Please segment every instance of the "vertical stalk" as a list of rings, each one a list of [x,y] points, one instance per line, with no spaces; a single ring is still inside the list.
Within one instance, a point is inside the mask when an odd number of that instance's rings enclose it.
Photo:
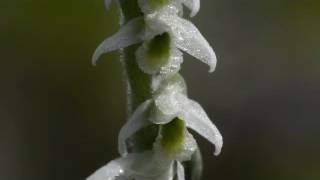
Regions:
[[[128,96],[128,107],[129,115],[139,105],[151,97],[150,83],[151,79],[150,75],[143,73],[138,66],[135,55],[136,50],[140,45],[138,44],[125,48],[123,52],[123,61],[125,68],[128,84],[127,92]],[[137,0],[120,0],[120,6],[122,18],[122,23],[124,24],[131,20],[135,18],[143,15],[141,11],[138,6]]]
[[[137,49],[141,44],[137,44],[126,48],[123,51],[123,58],[122,60],[124,64],[127,82],[127,98],[128,104],[127,102],[128,116],[141,104],[152,97],[152,93],[150,85],[151,83],[151,76],[141,71],[137,63],[135,53]],[[158,125],[151,125],[141,130],[137,133],[130,139],[131,143],[131,151],[142,151],[147,149],[151,149],[155,139],[158,133]],[[143,16],[143,14],[138,6],[137,0],[119,0],[119,3],[122,15],[122,23],[124,24],[136,17]]]
[[[126,48],[123,51],[123,61],[125,69],[127,81],[127,102],[128,100],[127,107],[129,115],[142,103],[148,99],[152,98],[152,93],[150,85],[151,83],[151,76],[141,71],[137,63],[135,53],[137,49],[141,44],[137,44]],[[155,140],[158,134],[159,126],[153,124],[141,130],[130,139],[132,143],[131,151],[135,152],[144,150],[148,149],[152,149]],[[191,161],[183,164],[186,169],[186,180],[197,180],[201,179],[202,169],[202,161],[201,154],[198,149],[192,157],[191,156]],[[136,17],[143,16],[143,14],[139,8],[137,0],[119,0],[119,3],[122,15],[122,23],[124,24]]]

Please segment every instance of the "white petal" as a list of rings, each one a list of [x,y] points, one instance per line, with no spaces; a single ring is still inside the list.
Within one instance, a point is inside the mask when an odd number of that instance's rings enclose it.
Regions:
[[[175,118],[181,110],[182,109],[182,105],[177,97],[186,95],[186,86],[185,82],[183,78],[180,74],[176,74],[159,83],[157,78],[155,78],[155,81],[157,81],[157,88],[154,94],[155,94],[154,102],[155,106],[152,110],[150,116],[151,114],[150,119],[153,123],[158,124],[165,124],[169,122]]]
[[[203,170],[203,165],[201,152],[200,151],[198,147],[196,151],[192,156],[191,161],[188,162],[189,166],[191,166],[190,173],[190,179],[195,180],[201,179],[202,174]]]
[[[196,15],[199,11],[200,7],[200,0],[183,0],[183,4],[190,9],[191,13],[190,12],[190,17],[192,17]]]
[[[122,26],[120,30],[112,36],[103,41],[98,47],[95,51],[92,60],[93,65],[95,65],[97,60],[102,54],[122,48],[124,48],[142,41],[140,33],[141,33],[144,26],[144,24],[143,26],[144,21],[142,17],[139,17],[132,20],[126,24]]]
[[[180,115],[182,119],[186,122],[186,126],[192,129],[208,140],[213,144],[215,145],[215,155],[219,155],[223,144],[223,140],[221,135],[219,131],[216,127],[211,121],[201,106],[196,102],[192,100],[187,100],[190,102],[184,104],[183,110]],[[182,99],[179,101],[187,101],[186,99]]]
[[[149,119],[152,123],[157,124],[166,124],[168,123],[176,117],[176,114],[175,113],[171,114],[166,114],[157,107],[157,105],[155,105],[154,108],[152,108],[150,115],[150,119]]]
[[[112,0],[106,0],[104,1],[106,9],[108,10],[110,6]]]
[[[159,77],[153,77],[152,81],[157,81],[155,82],[151,82],[154,83],[152,86],[155,95],[164,94],[171,94],[176,93],[187,94],[187,89],[186,84],[183,77],[178,73],[177,73],[172,76],[168,77],[164,79],[158,76]]]
[[[130,162],[126,168],[126,174],[130,175],[136,179],[143,179],[150,180],[148,179],[157,180],[167,180],[171,178],[169,177],[173,177],[172,169],[173,167],[173,160],[166,157],[153,152],[154,151],[145,151],[147,152],[139,153],[135,153],[129,154],[126,158],[127,162]]]
[[[174,175],[173,170],[173,160],[163,157],[158,156],[152,151],[146,151],[142,153],[131,153],[124,157],[114,160],[110,162],[106,165],[99,169],[89,177],[88,176],[87,180],[114,180],[120,177],[126,179],[133,179],[131,178],[142,180],[172,180]]]
[[[124,174],[125,167],[124,166],[125,161],[123,161],[123,159],[119,158],[121,159],[117,159],[110,162],[106,165],[102,167],[99,169],[86,179],[87,180],[115,180],[115,178],[119,176]]]
[[[155,102],[156,106],[165,114],[168,115],[173,115],[177,114],[180,110],[181,109],[181,105],[179,101],[176,98],[175,93],[171,93],[173,94],[166,94],[158,96],[155,100]]]
[[[180,66],[183,61],[183,55],[178,49],[174,48],[172,48],[170,54],[170,58],[168,62],[165,66],[161,67],[160,71],[160,75],[162,76],[166,76],[171,75],[176,73],[180,70]]]
[[[149,120],[148,122],[148,111],[150,107],[152,101],[151,100],[147,100],[138,107],[127,122],[126,123],[121,129],[119,133],[118,142],[118,150],[120,154],[124,156],[125,154],[126,156],[127,152],[126,140],[135,133],[139,130],[151,124]]]
[[[177,160],[182,161],[180,162],[187,161],[191,160],[191,158],[192,156],[198,148],[196,141],[192,135],[186,130],[185,133],[185,137],[182,150],[180,154],[178,155]]]
[[[177,180],[185,180],[185,173],[183,165],[178,161],[176,161],[177,163]]]
[[[215,70],[216,64],[216,56],[212,48],[206,40],[194,25],[190,22],[184,19],[177,16],[165,15],[165,14],[158,17],[158,21],[160,21],[170,28],[170,32],[173,38],[173,40],[176,46],[177,47],[182,50],[195,57],[204,63],[208,64],[210,68],[209,72],[213,72]],[[157,24],[161,25],[161,23]]]

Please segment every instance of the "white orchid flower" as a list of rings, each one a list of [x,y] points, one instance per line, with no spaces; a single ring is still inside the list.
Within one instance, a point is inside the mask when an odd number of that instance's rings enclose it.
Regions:
[[[215,145],[215,150],[214,154],[219,156],[223,144],[223,140],[221,135],[219,131],[199,104],[193,100],[192,100],[187,97],[185,87],[183,82],[179,82],[179,79],[175,79],[172,83],[167,83],[166,85],[154,99],[155,108],[150,119],[153,123],[158,124],[165,124],[171,121],[175,116],[185,121],[187,127],[193,130],[205,138],[210,142]]]
[[[175,176],[179,180],[185,180],[185,175],[184,168],[180,161],[176,160],[169,159],[163,156],[157,156],[151,151],[140,153],[132,153],[127,156],[119,158],[115,160],[111,161],[106,165],[102,167],[92,174],[87,180],[128,180],[132,179],[139,180],[173,180]]]
[[[161,74],[172,73],[179,71],[182,60],[182,54],[180,50],[184,51],[210,66],[210,72],[214,71],[216,64],[216,57],[214,52],[209,44],[195,26],[189,21],[182,18],[177,15],[178,11],[176,7],[169,4],[158,10],[153,13],[145,15],[144,18],[140,17],[134,19],[122,26],[120,30],[117,33],[103,41],[98,47],[95,52],[92,59],[94,65],[98,59],[102,54],[119,49],[127,47],[131,45],[140,43],[146,41],[139,49],[136,53],[140,68],[145,72],[151,74],[158,72]],[[162,33],[168,33],[169,35],[168,57],[165,62],[161,62],[158,64],[150,63],[150,59],[145,55],[149,48],[148,42],[158,35],[164,34]],[[185,0],[185,4],[196,3],[198,1]]]
[[[166,81],[161,82],[161,87],[157,90],[161,93],[155,96],[154,100],[148,100],[138,107],[134,113],[129,121],[124,125],[119,134],[118,142],[119,146],[119,153],[123,155],[127,154],[126,140],[139,130],[146,126],[150,124],[150,121],[155,124],[166,124],[173,120],[173,119],[177,117],[185,122],[186,126],[199,134],[205,138],[210,142],[215,145],[215,150],[214,154],[219,156],[223,144],[223,140],[221,135],[219,131],[209,118],[201,106],[196,102],[188,98],[186,94],[186,89],[185,84],[182,78],[178,75]]]
[[[119,179],[124,180],[128,180],[133,178],[139,180],[146,180],[150,179],[159,180],[172,180],[174,176],[173,168],[172,167],[174,163],[169,159],[165,159],[158,157],[151,151],[140,153],[133,153],[128,155],[109,162],[108,164],[99,169],[86,179],[89,180],[117,180]]]
[[[159,134],[154,144],[153,150],[147,151],[140,153],[126,153],[122,154],[122,157],[112,161],[95,172],[86,180],[111,180],[120,179],[127,180],[131,179],[142,180],[173,180],[174,176],[179,180],[184,180],[184,168],[181,163],[181,162],[189,160],[198,147],[193,137],[186,129],[183,121],[176,119],[171,124],[165,125],[160,128]],[[134,117],[141,115],[142,118],[132,119],[131,128],[124,127],[123,130],[128,130],[132,132],[135,131],[129,129],[136,129],[135,123],[141,124],[137,120],[146,118],[142,114],[148,114],[147,111],[141,112],[148,109],[150,102],[143,103],[136,111]],[[171,137],[172,133],[178,131],[178,136]],[[178,124],[178,130],[176,128]]]

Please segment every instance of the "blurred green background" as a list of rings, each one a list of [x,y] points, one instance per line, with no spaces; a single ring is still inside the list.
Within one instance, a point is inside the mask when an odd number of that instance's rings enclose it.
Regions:
[[[204,156],[204,180],[216,179],[221,180],[237,179],[242,180],[320,180],[320,123],[319,119],[320,95],[320,22],[320,0],[202,0],[201,12],[192,20],[214,48],[219,59],[216,73],[207,74],[208,67],[188,55],[181,69],[189,85],[189,96],[201,103],[224,136],[224,147],[221,155],[217,157],[212,156],[212,146],[206,141],[196,135]],[[102,40],[118,30],[118,15],[116,3],[113,3],[110,11],[105,11],[103,0],[0,0],[0,172],[0,180],[75,180],[84,179],[96,169],[117,156],[117,134],[126,117],[126,101],[122,67],[119,61],[119,54],[115,52],[103,56],[96,67],[91,67],[90,58],[95,48]]]

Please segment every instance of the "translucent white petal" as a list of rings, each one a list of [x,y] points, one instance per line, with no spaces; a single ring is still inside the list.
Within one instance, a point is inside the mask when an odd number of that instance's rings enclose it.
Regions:
[[[112,0],[104,0],[105,5],[106,9],[109,9],[110,5]]]
[[[183,4],[190,9],[191,13],[190,12],[190,17],[192,17],[196,15],[199,11],[200,7],[200,0],[183,0]]]
[[[151,6],[149,0],[138,0],[138,3],[140,8],[145,15],[148,14],[153,14],[151,13],[162,11],[164,9],[169,10],[171,14],[178,15],[182,15],[183,8],[181,2],[176,0],[170,0],[169,4],[162,6],[164,7],[159,6],[158,8],[155,8]]]
[[[194,25],[190,22],[180,17],[166,14],[161,14],[153,20],[158,22],[153,24],[154,27],[158,27],[164,24],[165,26],[169,28],[175,44],[178,48],[182,50],[195,57],[201,61],[209,65],[210,69],[209,72],[214,72],[216,65],[216,56],[212,48],[206,40]],[[163,30],[166,27],[162,27]]]
[[[183,77],[178,73],[177,73],[172,76],[168,77],[165,79],[157,77],[156,77],[152,79],[156,81],[153,86],[153,90],[155,91],[154,95],[165,94],[169,94],[178,93],[187,94],[187,89],[186,84]]]
[[[160,154],[155,153],[152,151],[145,151],[147,152],[128,154],[128,155],[126,159],[131,162],[129,166],[127,168],[126,166],[127,174],[135,178],[136,179],[142,180],[143,179],[148,180],[152,179],[153,180],[165,180],[172,179],[173,175],[172,169],[173,167],[173,160],[167,157],[159,155]]]
[[[192,167],[191,168],[189,172],[190,174],[190,179],[193,180],[197,180],[201,179],[202,174],[203,170],[203,164],[201,152],[200,151],[198,147],[196,151],[192,156],[191,161],[188,162],[188,165]]]
[[[185,173],[183,165],[178,161],[176,161],[177,165],[177,180],[185,180]]]
[[[99,169],[86,179],[87,180],[115,180],[115,178],[119,176],[124,174],[125,168],[125,161],[121,158],[114,160],[110,162],[106,165],[102,167]]]
[[[93,65],[95,65],[97,60],[102,54],[122,48],[124,48],[142,41],[141,37],[141,33],[143,29],[144,25],[143,26],[144,21],[142,17],[139,17],[132,20],[126,24],[121,27],[119,31],[112,36],[103,41],[98,47],[95,51],[92,60]]]
[[[152,108],[150,115],[150,121],[155,124],[164,124],[168,123],[176,117],[177,116],[173,113],[174,114],[167,114],[163,113],[156,105]]]
[[[165,66],[161,67],[160,71],[160,75],[162,76],[166,76],[171,75],[176,73],[180,70],[180,66],[183,61],[183,55],[178,49],[174,48],[172,48],[170,54],[170,58],[168,62]]]
[[[139,180],[172,180],[174,175],[173,170],[173,160],[166,157],[157,156],[154,152],[150,151],[146,151],[142,153],[131,153],[124,157],[114,160],[110,162],[106,165],[99,169],[89,177],[88,176],[87,180],[118,180],[118,177],[122,177],[119,179],[131,179],[133,178]]]
[[[119,133],[118,142],[118,150],[121,155],[126,155],[127,153],[127,151],[126,140],[135,133],[139,130],[151,124],[149,120],[148,122],[148,115],[150,106],[152,101],[151,100],[147,100],[138,107],[127,122],[126,123],[121,129]]]
[[[186,130],[185,133],[185,137],[183,145],[182,150],[178,155],[176,159],[179,161],[184,162],[182,161],[187,161],[191,160],[191,158],[194,153],[198,148],[196,141],[192,135]]]
[[[165,124],[169,122],[175,118],[176,117],[178,117],[179,112],[183,109],[183,105],[180,99],[179,100],[179,96],[184,96],[177,88],[173,88],[172,87],[171,92],[165,92],[162,94],[158,95],[155,99],[155,105],[157,109],[158,107],[158,112],[153,116],[151,116],[155,118],[150,118],[151,121],[156,124]]]
[[[170,77],[165,80],[164,80],[159,84],[157,83],[157,89],[154,94],[155,94],[154,103],[155,107],[152,109],[150,119],[153,123],[158,124],[165,124],[169,122],[176,117],[181,110],[182,106],[179,99],[177,97],[186,95],[186,87],[185,82],[181,75],[179,74],[174,74],[176,75]],[[158,81],[157,77],[156,81]]]
[[[196,102],[192,100],[188,100],[189,101],[188,103],[184,103],[182,110],[180,114],[181,118],[185,121],[187,126],[195,131],[215,145],[215,155],[219,155],[223,144],[223,140],[221,135],[219,131],[216,127],[211,121],[201,106]],[[182,98],[181,99],[180,101],[182,101],[186,102],[187,100]]]
[[[161,95],[156,98],[155,103],[158,108],[165,114],[169,115],[173,115],[177,114],[177,112],[181,109],[181,105],[179,101],[178,102],[174,94],[167,94],[169,95],[164,94],[166,95]]]

